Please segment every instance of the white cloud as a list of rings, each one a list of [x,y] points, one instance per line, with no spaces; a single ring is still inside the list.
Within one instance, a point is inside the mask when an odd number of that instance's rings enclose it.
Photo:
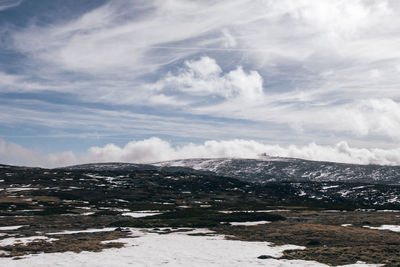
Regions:
[[[340,142],[332,146],[324,146],[313,143],[301,146],[292,145],[288,146],[272,145],[250,140],[235,139],[231,140],[221,141],[210,140],[200,144],[189,143],[181,146],[173,146],[168,142],[159,138],[155,137],[139,141],[132,141],[121,147],[114,144],[108,144],[102,147],[92,147],[82,156],[78,157],[71,152],[64,152],[55,154],[43,155],[24,148],[16,144],[6,142],[0,139],[0,160],[2,163],[54,167],[65,166],[75,164],[98,162],[115,162],[148,163],[177,159],[192,158],[221,158],[225,157],[240,158],[252,158],[257,159],[263,153],[273,156],[304,158],[302,159],[349,163],[366,164],[400,165],[400,148],[387,149],[363,148],[350,147],[345,141]]]
[[[237,98],[248,101],[260,101],[263,97],[263,78],[255,71],[251,71],[247,73],[240,66],[233,70],[227,73],[222,73],[222,70],[213,58],[207,57],[203,57],[198,60],[193,60],[185,61],[185,68],[181,68],[177,74],[169,73],[155,84],[155,89],[160,90],[179,91],[189,95],[206,97],[215,96],[219,96],[226,99]]]
[[[18,6],[19,5],[22,3],[22,0],[0,0],[0,11],[1,11]]]
[[[0,138],[0,164],[8,164],[26,166],[54,167],[57,166],[65,166],[75,164],[79,161],[72,151],[68,151],[59,153],[55,153],[44,155],[36,151],[29,149],[23,147],[15,143],[11,142],[7,142],[3,139]]]
[[[28,77],[24,75],[12,74],[5,73],[0,71],[0,83],[1,91],[5,92],[6,91],[18,92],[25,91],[31,91],[48,90],[53,88],[37,82],[35,82],[29,81]]]
[[[319,85],[319,74],[332,71],[332,79],[325,77],[327,82],[352,80],[354,85],[365,80],[364,67],[372,69],[374,64],[383,60],[393,59],[399,64],[398,37],[395,33],[400,21],[398,14],[400,6],[394,1],[378,0],[366,1],[354,1],[338,0],[334,1],[284,0],[280,1],[242,0],[218,1],[155,1],[113,1],[89,12],[74,20],[46,27],[33,25],[25,30],[13,32],[13,43],[18,50],[42,62],[52,65],[52,69],[45,65],[40,70],[45,72],[65,70],[107,76],[111,75],[131,79],[141,74],[153,73],[161,67],[196,55],[200,52],[221,51],[212,55],[222,58],[240,54],[239,59],[245,59],[246,63],[260,69],[259,73],[277,74],[278,78],[282,78],[280,74],[287,75],[286,80],[313,80],[307,90]],[[286,71],[282,69],[288,65],[292,67]],[[338,89],[344,89],[340,84]]]
[[[35,165],[44,164],[42,163],[40,158],[39,153],[36,153],[17,144],[13,143],[6,142],[5,140],[1,139],[0,140],[0,162],[4,164],[13,164],[22,165],[26,164],[31,165]]]
[[[394,4],[386,1],[295,1],[291,0],[273,1],[245,1],[241,0],[227,1],[176,1],[154,1],[138,2],[113,1],[87,13],[75,20],[51,27],[41,27],[34,25],[25,31],[14,33],[14,44],[23,52],[70,70],[104,74],[139,71],[153,71],[161,65],[192,55],[209,48],[213,49],[236,48],[254,60],[272,64],[281,63],[288,59],[305,60],[305,64],[314,71],[320,71],[321,65],[313,67],[312,63],[323,57],[322,52],[347,55],[367,60],[374,56],[382,57],[372,50],[378,40],[370,39],[377,33],[384,34],[389,49],[385,54],[395,52],[395,37],[389,35],[397,21]],[[337,61],[332,59],[324,63],[324,68],[330,67]],[[172,47],[157,54],[157,47]],[[216,33],[222,33],[223,38],[216,37]],[[140,13],[140,16],[129,16],[133,13]],[[343,56],[339,60],[346,60]]]
[[[0,120],[4,127],[13,127],[16,121],[21,124],[41,129],[46,128],[52,129],[51,133],[44,132],[37,136],[33,136],[29,133],[23,131],[13,134],[12,137],[43,137],[70,138],[76,138],[74,142],[80,142],[82,138],[88,138],[93,137],[93,133],[98,133],[103,138],[117,139],[122,138],[126,140],[128,136],[146,136],[159,135],[170,136],[181,139],[215,139],[219,138],[228,139],[238,137],[251,139],[256,138],[264,138],[271,137],[272,133],[265,133],[265,131],[256,125],[238,121],[211,120],[193,116],[186,118],[182,116],[173,116],[168,113],[164,114],[153,114],[145,112],[135,112],[129,109],[104,110],[100,108],[76,106],[71,106],[63,104],[51,104],[43,101],[21,100],[8,99],[7,102],[0,105]],[[167,101],[167,105],[170,98],[164,99],[161,97],[152,101]]]
[[[188,72],[193,76],[195,75],[206,79],[210,76],[216,76],[220,75],[222,71],[214,59],[207,57],[202,57],[202,58],[196,61],[194,60],[190,61],[186,61],[185,64],[189,69],[187,72]]]
[[[237,46],[237,42],[233,35],[230,32],[227,28],[223,28],[222,30],[223,38],[224,38],[223,47],[228,48],[233,48]]]
[[[300,103],[293,102],[279,103],[274,102],[274,97],[266,94],[263,100],[263,105],[245,105],[239,101],[230,103],[228,102],[217,105],[195,108],[200,114],[217,114],[222,117],[240,118],[242,119],[263,122],[273,122],[286,124],[303,136],[323,132],[337,135],[348,134],[356,138],[365,137],[390,140],[396,142],[400,139],[399,133],[400,131],[400,103],[388,98],[376,98],[356,100],[352,100],[345,103],[330,103],[331,99],[327,96],[326,103],[319,104],[306,102]]]
[[[300,114],[298,115],[310,121],[304,124],[308,124],[313,128],[321,128],[326,130],[342,132],[348,131],[359,136],[377,136],[388,137],[397,142],[400,138],[398,134],[400,131],[400,104],[390,99],[367,99],[365,100],[355,101],[351,103],[328,108],[323,107],[314,111],[310,110],[307,114]]]
[[[76,155],[71,151],[67,151],[63,152],[57,153],[52,153],[43,157],[44,166],[56,167],[61,166],[68,166],[76,164],[80,162]]]
[[[37,58],[68,70],[85,72],[98,74],[121,73],[133,75],[133,72],[153,71],[160,65],[168,63],[176,59],[178,53],[180,57],[194,52],[165,53],[156,57],[149,54],[153,48],[171,42],[176,42],[200,36],[215,30],[239,15],[232,13],[226,16],[219,16],[224,4],[212,4],[208,3],[183,1],[160,1],[136,2],[114,1],[100,7],[85,14],[76,20],[59,25],[44,28],[34,25],[26,31],[14,34],[14,43],[18,49]],[[141,15],[131,16],[132,12]]]
[[[91,162],[151,162],[155,160],[165,160],[170,157],[176,157],[176,152],[169,143],[158,138],[152,138],[141,141],[134,141],[130,142],[121,148],[113,144],[109,144],[103,147],[94,147],[90,148],[86,157],[86,161]]]
[[[141,141],[133,141],[122,147],[120,147],[110,144],[103,147],[95,147],[90,149],[85,161],[96,162],[108,162],[112,161],[135,162],[148,163],[175,159],[192,158],[221,158],[225,157],[242,158],[259,158],[260,154],[265,153],[272,156],[291,157],[314,160],[364,164],[373,164],[396,165],[400,165],[400,148],[392,149],[366,149],[350,147],[347,143],[343,141],[333,146],[323,146],[312,143],[302,146],[291,145],[286,147],[261,143],[256,141],[236,139],[225,141],[207,141],[202,144],[189,144],[178,147],[174,147],[169,143],[158,138],[152,138]]]

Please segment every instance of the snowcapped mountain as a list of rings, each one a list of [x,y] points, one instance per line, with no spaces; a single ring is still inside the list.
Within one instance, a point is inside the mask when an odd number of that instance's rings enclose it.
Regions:
[[[400,184],[400,166],[363,165],[314,161],[292,158],[268,157],[264,157],[260,159],[241,159],[229,158],[207,159],[188,159],[159,162],[152,165],[163,167],[173,167],[192,168],[199,171],[210,171],[219,175],[237,178],[245,181],[262,183],[276,181],[330,181],[353,182],[391,184]]]

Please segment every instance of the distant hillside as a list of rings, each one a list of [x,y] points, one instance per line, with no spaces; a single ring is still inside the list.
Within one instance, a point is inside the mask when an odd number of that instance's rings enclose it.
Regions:
[[[186,167],[169,167],[135,164],[107,163],[105,164],[88,164],[58,169],[31,168],[0,165],[0,191],[7,201],[0,204],[3,209],[0,216],[27,215],[28,209],[32,209],[32,214],[39,214],[68,213],[83,205],[94,206],[98,207],[97,213],[104,214],[100,207],[106,207],[112,204],[119,208],[139,204],[147,209],[171,209],[172,205],[179,206],[183,205],[197,207],[201,206],[225,208],[234,205],[238,206],[293,205],[303,205],[311,207],[322,207],[332,209],[354,209],[359,208],[400,209],[400,185],[394,185],[341,182],[288,181],[264,183],[252,183],[229,177],[218,176],[210,172],[196,171]],[[222,168],[222,163],[253,162],[252,160],[226,160],[211,160],[211,162],[220,161]],[[55,199],[68,199],[67,203],[54,202]],[[39,205],[47,205],[45,210],[37,210]]]
[[[99,171],[119,171],[123,172],[136,171],[161,171],[173,173],[177,172],[195,174],[212,174],[214,173],[207,170],[197,170],[190,167],[180,166],[165,166],[149,164],[126,163],[114,162],[109,163],[93,163],[77,165],[59,168],[57,169],[72,170]]]
[[[204,171],[210,171],[222,176],[234,177],[245,181],[263,183],[275,181],[330,181],[353,182],[391,184],[400,184],[400,166],[363,165],[313,161],[291,158],[267,157],[259,160],[255,159],[235,159],[231,158],[209,159],[186,159],[154,163],[155,166],[164,167],[184,167]]]

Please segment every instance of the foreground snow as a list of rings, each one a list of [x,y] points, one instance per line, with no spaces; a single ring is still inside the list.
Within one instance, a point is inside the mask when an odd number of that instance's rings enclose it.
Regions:
[[[378,227],[364,226],[366,228],[378,230],[387,230],[395,232],[400,232],[400,225],[382,225]]]
[[[16,230],[25,226],[27,225],[18,225],[16,226],[8,226],[0,227],[0,231]]]
[[[257,257],[261,255],[266,255],[274,257],[278,257],[282,255],[282,251],[286,249],[301,249],[302,247],[292,245],[278,246],[272,246],[267,242],[246,242],[234,240],[225,240],[223,236],[219,235],[205,236],[192,236],[187,234],[194,233],[200,233],[203,231],[199,229],[189,232],[178,232],[162,235],[137,229],[131,229],[133,238],[124,238],[117,241],[126,243],[125,247],[118,249],[108,249],[98,253],[92,252],[83,252],[78,254],[70,252],[66,253],[58,253],[31,255],[19,260],[14,260],[10,258],[0,258],[0,266],[34,266],[42,267],[65,266],[71,267],[78,266],[92,267],[97,266],[116,266],[120,267],[127,266],[205,266],[265,266],[278,267],[292,266],[327,267],[327,265],[322,264],[312,261],[290,260],[266,259],[258,259]],[[379,265],[355,264],[350,266],[381,266]],[[206,229],[203,233],[210,234]]]
[[[0,246],[5,246],[17,244],[26,244],[33,241],[38,240],[44,240],[50,242],[57,240],[58,239],[53,238],[49,238],[45,236],[32,236],[30,237],[24,237],[20,238],[16,237],[11,237],[0,240]]]
[[[230,222],[231,225],[236,226],[251,226],[270,223],[272,222],[268,221],[250,221],[252,222],[246,221],[248,222]]]
[[[162,213],[158,212],[150,211],[137,211],[135,212],[130,212],[122,213],[123,216],[129,216],[135,218],[140,218],[145,217],[157,215]]]

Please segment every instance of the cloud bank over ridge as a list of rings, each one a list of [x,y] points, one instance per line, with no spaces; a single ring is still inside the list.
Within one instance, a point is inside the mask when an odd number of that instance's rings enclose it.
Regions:
[[[181,146],[173,146],[168,142],[159,138],[154,137],[148,139],[128,142],[125,146],[121,147],[114,144],[108,144],[102,147],[91,147],[85,154],[78,156],[71,151],[46,155],[39,154],[15,144],[0,140],[0,162],[21,165],[49,167],[59,167],[76,164],[87,163],[114,162],[143,163],[151,163],[176,159],[199,158],[222,158],[226,157],[259,159],[262,153],[272,156],[302,158],[302,159],[348,163],[363,164],[400,165],[400,149],[362,149],[350,147],[346,142],[341,142],[333,146],[325,146],[312,143],[302,146],[291,145],[285,147],[278,145],[270,145],[254,141],[237,139],[232,140],[220,141],[211,140],[207,141],[202,144],[188,144]]]

